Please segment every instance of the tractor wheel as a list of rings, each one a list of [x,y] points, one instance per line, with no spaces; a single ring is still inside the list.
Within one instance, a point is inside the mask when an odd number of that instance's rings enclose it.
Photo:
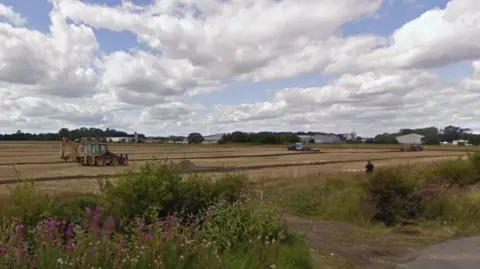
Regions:
[[[89,166],[93,165],[94,163],[92,157],[88,156],[86,159],[86,165]]]
[[[98,166],[104,166],[105,164],[105,160],[106,159],[102,158],[99,157],[95,159],[95,165]]]
[[[118,166],[119,164],[119,160],[116,158],[112,158],[111,165],[114,166]]]

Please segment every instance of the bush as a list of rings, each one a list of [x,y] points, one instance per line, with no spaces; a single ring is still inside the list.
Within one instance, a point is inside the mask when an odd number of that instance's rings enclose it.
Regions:
[[[447,160],[437,163],[435,167],[434,172],[435,180],[440,181],[439,183],[444,184],[454,184],[461,185],[474,183],[477,179],[478,175],[476,171],[474,170],[471,162],[459,158],[452,160]]]
[[[382,169],[373,174],[372,176],[365,185],[365,189],[368,201],[375,206],[377,212],[374,217],[375,220],[381,221],[387,225],[391,225],[396,224],[399,220],[416,218],[420,213],[420,209],[421,197],[414,194],[416,187],[413,181],[407,179],[406,171],[401,168],[393,168],[389,169]]]
[[[94,208],[97,206],[101,205],[101,203],[96,195],[92,194],[84,194],[76,196],[66,199],[62,199],[57,202],[52,209],[51,216],[60,219],[66,219],[74,223],[79,224],[82,222],[86,208]]]
[[[177,212],[181,212],[186,215],[195,214],[205,210],[207,206],[218,201],[219,199],[224,198],[229,202],[233,202],[243,197],[248,190],[248,180],[245,176],[228,174],[213,183],[205,178],[193,174],[182,175],[180,169],[174,165],[166,163],[148,163],[141,167],[139,173],[130,172],[121,178],[114,185],[107,180],[101,183],[101,188],[105,201],[107,201],[107,211],[112,212],[116,218],[124,217],[128,219],[148,215],[150,220],[165,216]]]
[[[220,250],[232,247],[234,248],[244,244],[253,238],[256,241],[264,243],[271,243],[276,241],[283,240],[286,233],[286,227],[281,221],[275,208],[271,205],[262,206],[255,201],[247,204],[243,203],[235,203],[231,205],[226,205],[221,203],[211,207],[207,215],[208,220],[208,224],[205,228],[205,233],[208,241],[215,241]]]

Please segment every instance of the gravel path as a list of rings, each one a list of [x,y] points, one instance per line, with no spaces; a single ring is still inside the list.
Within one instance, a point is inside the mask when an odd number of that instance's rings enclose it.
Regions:
[[[480,268],[480,237],[471,237],[449,241],[429,247],[418,252],[412,259],[396,265],[395,269],[476,269]]]

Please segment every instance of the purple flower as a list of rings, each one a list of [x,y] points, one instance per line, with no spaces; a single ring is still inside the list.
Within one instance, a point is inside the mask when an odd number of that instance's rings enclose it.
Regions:
[[[16,229],[17,233],[22,233],[24,226],[22,224],[18,224],[20,225],[17,225]]]
[[[3,247],[1,248],[0,249],[0,254],[1,256],[5,256],[7,252],[7,248]]]
[[[91,213],[91,210],[88,206],[85,210],[85,213],[86,217],[89,217]]]
[[[145,236],[145,240],[148,244],[152,239],[152,235],[149,233],[148,232]]]

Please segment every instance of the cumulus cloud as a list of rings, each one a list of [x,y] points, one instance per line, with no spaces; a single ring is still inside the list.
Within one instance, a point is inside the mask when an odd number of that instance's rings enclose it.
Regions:
[[[330,73],[336,73],[364,71],[371,69],[416,69],[424,69],[438,67],[465,60],[474,60],[480,58],[480,44],[474,37],[480,35],[480,6],[477,0],[452,0],[447,3],[445,9],[435,8],[427,11],[417,18],[406,23],[392,34],[388,45],[357,57],[335,62],[327,67],[326,71]]]
[[[1,3],[0,4],[0,18],[4,18],[11,23],[15,25],[19,26],[23,25],[27,23],[27,20],[20,14],[16,12],[15,12],[11,6],[7,6]]]
[[[98,44],[92,29],[83,25],[66,24],[66,19],[53,10],[50,15],[51,20],[50,33],[47,34],[21,27],[17,27],[4,23],[0,23],[0,81],[13,84],[25,84],[25,89],[37,93],[67,97],[81,97],[89,95],[93,95],[96,84],[97,76],[92,64]]]
[[[370,49],[377,43],[375,37],[351,37],[345,45],[339,30],[344,23],[372,14],[380,7],[382,0],[345,0],[337,1],[289,0],[281,1],[265,0],[219,1],[213,0],[191,1],[156,1],[148,6],[131,8],[131,4],[112,7],[88,4],[75,0],[55,0],[54,2],[60,12],[74,21],[87,24],[97,28],[104,28],[116,31],[129,31],[135,34],[139,40],[155,50],[162,52],[163,56],[158,60],[179,59],[183,60],[172,64],[179,66],[187,64],[203,68],[202,77],[212,79],[229,79],[242,76],[256,79],[272,79],[299,74],[321,68],[332,58],[350,56],[357,45],[362,48],[357,53]],[[284,71],[286,62],[292,61],[296,63],[306,60],[305,67],[297,69],[293,65],[288,73]],[[334,50],[340,46],[334,55],[322,55],[325,50]],[[88,14],[99,14],[92,17]]]
[[[381,5],[390,0],[228,0],[164,0],[142,5],[127,1],[113,7],[80,0],[51,0],[50,27],[48,33],[27,28],[27,19],[10,7],[0,4],[0,130],[25,129],[56,130],[62,127],[92,126],[122,128],[155,134],[187,133],[193,131],[208,133],[237,130],[318,130],[346,132],[356,128],[357,132],[368,134],[401,128],[433,125],[462,124],[480,130],[472,120],[480,114],[478,103],[480,95],[480,47],[474,37],[480,36],[480,7],[477,0],[451,0],[444,9],[435,8],[404,24],[387,36],[368,34],[344,34],[341,26],[377,15]],[[192,96],[206,94],[213,91],[231,91],[239,81],[247,87],[257,82],[296,77],[303,74],[332,75],[330,82],[310,87],[299,86],[287,88],[277,83],[270,98],[233,106],[231,100],[218,100],[212,107],[190,100]],[[130,50],[104,51],[97,40],[96,28],[119,32],[127,31],[135,35],[139,46]],[[461,61],[472,61],[473,74],[457,83],[449,82],[430,69]]]

